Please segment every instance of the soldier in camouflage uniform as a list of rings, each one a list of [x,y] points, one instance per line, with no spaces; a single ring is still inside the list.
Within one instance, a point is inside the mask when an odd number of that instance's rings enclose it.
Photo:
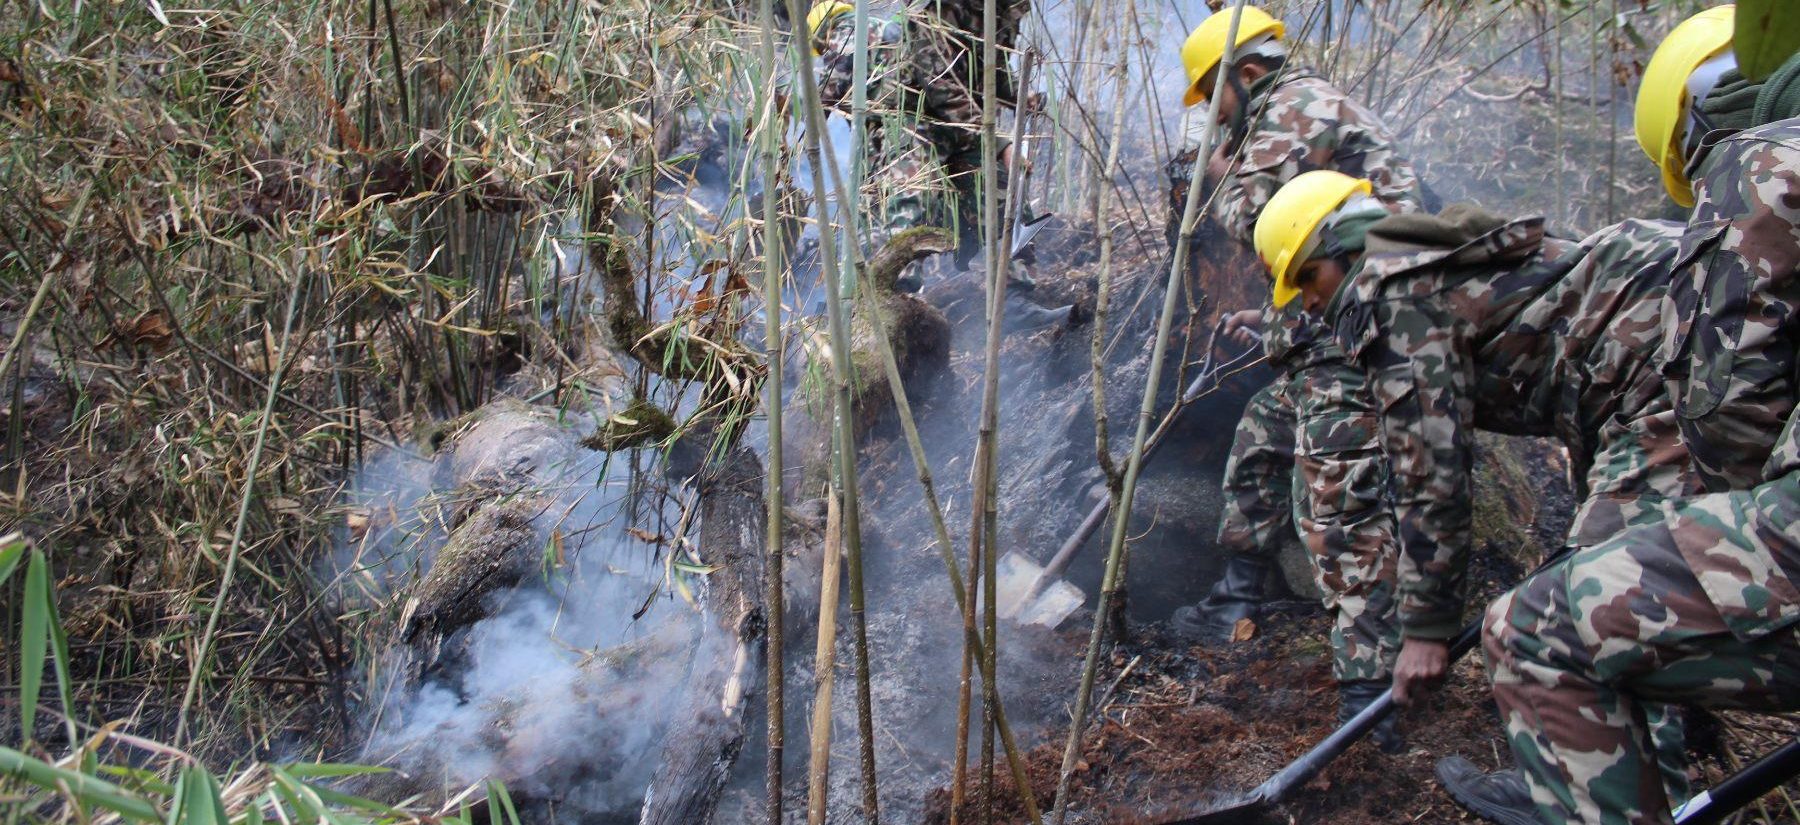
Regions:
[[[1683,438],[1712,489],[1733,491],[1670,503],[1659,522],[1634,528],[1532,577],[1489,609],[1483,633],[1497,700],[1507,719],[1511,744],[1543,823],[1671,823],[1670,803],[1656,781],[1642,707],[1650,701],[1769,711],[1800,710],[1800,446],[1800,413],[1796,413],[1800,232],[1800,55],[1759,85],[1745,80],[1730,59],[1730,6],[1702,12],[1673,31],[1647,68],[1638,106],[1639,141],[1662,168],[1672,198],[1695,207],[1686,226],[1663,318],[1662,360]],[[1716,127],[1698,140],[1687,140],[1699,125]],[[1691,93],[1694,116],[1688,119],[1682,85]]]
[[[1375,429],[1376,413],[1362,372],[1347,364],[1326,330],[1298,311],[1278,312],[1266,308],[1261,315],[1267,359],[1279,375],[1251,399],[1236,431],[1223,482],[1226,504],[1217,544],[1229,554],[1225,574],[1206,602],[1177,611],[1172,624],[1193,636],[1220,638],[1262,601],[1262,582],[1283,539],[1297,531],[1312,558],[1315,579],[1334,618],[1332,637],[1334,674],[1340,685],[1340,713],[1347,719],[1385,690],[1400,638],[1394,615],[1395,558],[1391,517],[1382,495],[1388,474]],[[1212,157],[1210,178],[1223,180],[1214,215],[1232,238],[1248,244],[1257,215],[1283,183],[1305,170],[1327,168],[1376,179],[1380,203],[1396,213],[1417,211],[1421,198],[1416,174],[1374,114],[1310,70],[1287,65],[1278,22],[1249,8],[1239,31],[1241,54],[1217,113],[1241,137]],[[1191,147],[1171,163],[1171,234],[1177,230],[1197,147]],[[1202,22],[1188,42],[1206,39],[1221,52],[1226,32],[1209,30],[1229,20],[1229,10]],[[1188,66],[1197,88],[1210,92],[1217,59],[1207,54],[1211,66]],[[1384,749],[1398,750],[1401,742],[1389,723],[1376,733]]]
[[[869,221],[874,249],[901,230],[920,226],[943,227],[958,233],[965,251],[975,249],[979,212],[981,145],[978,61],[966,37],[954,26],[926,10],[911,8],[893,19],[870,21],[868,56],[867,178],[879,196],[871,201],[880,205]],[[822,105],[850,115],[855,45],[855,17],[845,11],[826,19],[815,36],[820,58],[817,71]],[[997,151],[1002,168],[1010,162],[1011,148],[1003,142]]]
[[[1584,498],[1565,543],[1572,548],[1593,547],[1629,525],[1656,522],[1663,503],[1703,489],[1678,432],[1673,407],[1651,358],[1682,227],[1668,222],[1626,221],[1576,243],[1546,238],[1539,217],[1507,221],[1460,205],[1437,216],[1384,217],[1314,247],[1324,251],[1299,269],[1308,308],[1321,309],[1348,355],[1370,377],[1381,414],[1382,439],[1393,470],[1394,507],[1399,545],[1400,619],[1406,640],[1395,666],[1396,698],[1404,702],[1444,672],[1447,641],[1460,630],[1471,536],[1473,427],[1514,435],[1556,436],[1567,445]],[[1680,730],[1658,705],[1652,710],[1663,780],[1672,796],[1687,796]],[[1508,792],[1458,800],[1501,822],[1531,822],[1523,779],[1513,772],[1500,777]],[[1258,243],[1265,262],[1274,257]]]
[[[1660,521],[1637,527],[1574,555],[1533,576],[1490,607],[1483,631],[1495,697],[1507,722],[1512,752],[1525,773],[1542,824],[1667,825],[1673,821],[1646,726],[1646,702],[1664,702],[1765,711],[1800,711],[1800,517],[1800,475],[1792,472],[1753,490],[1711,494],[1668,503]],[[1800,416],[1793,416],[1780,437],[1780,449],[1794,454]]]

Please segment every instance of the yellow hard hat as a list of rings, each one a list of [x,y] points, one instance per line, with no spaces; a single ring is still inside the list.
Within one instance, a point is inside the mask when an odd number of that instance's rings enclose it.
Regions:
[[[1184,98],[1184,106],[1192,106],[1204,100],[1210,92],[1199,89],[1201,79],[1222,61],[1233,13],[1232,9],[1223,9],[1210,15],[1193,30],[1182,46],[1181,55],[1186,68],[1188,86]],[[1252,39],[1271,32],[1276,39],[1282,38],[1285,32],[1284,24],[1257,7],[1244,5],[1234,48],[1242,46]]]
[[[1263,208],[1253,230],[1253,241],[1256,252],[1273,277],[1273,304],[1278,308],[1286,306],[1300,293],[1293,281],[1294,273],[1305,261],[1304,251],[1323,221],[1354,194],[1372,192],[1372,182],[1330,170],[1314,170],[1298,175],[1282,186]]]
[[[1682,22],[1660,44],[1645,69],[1635,104],[1635,132],[1638,143],[1653,162],[1660,168],[1665,186],[1672,199],[1683,206],[1691,207],[1694,203],[1691,182],[1686,178],[1685,131],[1690,104],[1687,80],[1699,67],[1731,47],[1735,13],[1733,4],[1704,10]]]
[[[854,6],[849,3],[832,0],[822,0],[813,5],[807,15],[807,26],[812,46],[812,53],[816,58],[820,53],[818,46],[824,27],[837,17],[854,11]]]

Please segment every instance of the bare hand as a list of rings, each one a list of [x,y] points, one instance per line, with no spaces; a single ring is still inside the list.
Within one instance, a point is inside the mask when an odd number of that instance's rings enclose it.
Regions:
[[[1435,686],[1443,680],[1448,668],[1449,656],[1449,644],[1444,641],[1407,637],[1404,642],[1394,665],[1393,696],[1396,703],[1402,706],[1409,706],[1415,698],[1423,696],[1427,690]]]
[[[1023,170],[1015,170],[1013,164],[1015,156],[1013,144],[1009,143],[1000,150],[997,160],[1000,166],[1011,171],[1021,171],[1028,173],[1033,169],[1029,157],[1024,158],[1021,165]]]
[[[1241,346],[1247,347],[1257,343],[1263,319],[1261,309],[1246,309],[1223,316],[1224,323],[1223,332],[1227,337]]]
[[[1207,163],[1206,174],[1209,180],[1219,181],[1224,179],[1231,171],[1233,159],[1226,146],[1222,145],[1214,150]]]

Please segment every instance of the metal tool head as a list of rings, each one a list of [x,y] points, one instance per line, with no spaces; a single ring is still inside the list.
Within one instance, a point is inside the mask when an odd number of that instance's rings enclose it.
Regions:
[[[1165,821],[1160,825],[1250,825],[1264,821],[1262,816],[1269,804],[1261,793],[1254,791],[1223,797],[1204,810],[1197,813],[1186,814],[1178,818]]]
[[[1013,241],[1010,253],[1012,257],[1017,258],[1028,246],[1054,215],[1054,213],[1046,213],[1036,216],[1027,221],[1022,219],[1016,225],[1013,232]]]

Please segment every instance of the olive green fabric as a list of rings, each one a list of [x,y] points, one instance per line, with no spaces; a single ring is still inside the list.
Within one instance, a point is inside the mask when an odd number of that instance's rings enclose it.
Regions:
[[[1750,127],[1758,126],[1800,116],[1800,52],[1792,56],[1766,80],[1762,83],[1756,99]]]
[[[1753,114],[1762,84],[1751,81],[1742,75],[1738,69],[1732,68],[1721,75],[1717,84],[1697,108],[1705,117],[1709,128],[1735,132],[1754,125]]]

